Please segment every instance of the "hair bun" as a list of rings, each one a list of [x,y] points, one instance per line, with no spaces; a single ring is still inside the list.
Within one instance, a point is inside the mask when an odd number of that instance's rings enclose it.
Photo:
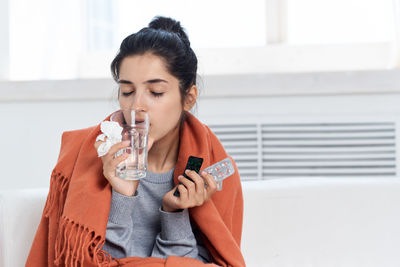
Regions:
[[[168,17],[156,16],[149,24],[149,28],[151,28],[157,30],[163,30],[169,32],[178,34],[184,41],[189,42],[188,37],[183,28],[181,27],[180,22]]]

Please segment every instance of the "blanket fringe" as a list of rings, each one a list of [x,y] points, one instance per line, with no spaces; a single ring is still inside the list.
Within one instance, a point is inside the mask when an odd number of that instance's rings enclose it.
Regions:
[[[57,207],[58,216],[56,217],[60,217],[63,211],[63,205],[64,205],[67,192],[69,184],[70,178],[63,175],[62,173],[58,172],[54,169],[51,176],[50,184],[50,188],[49,192],[44,209],[44,216],[48,218],[53,210]]]
[[[55,264],[63,266],[71,266],[75,267],[82,266],[85,260],[85,256],[89,255],[91,261],[96,263],[99,266],[109,266],[113,258],[106,252],[101,249],[105,242],[106,239],[95,233],[95,231],[68,218],[62,215],[69,184],[70,178],[65,176],[61,173],[53,170],[51,177],[50,190],[46,202],[44,210],[44,216],[49,217],[51,214],[56,213],[56,217],[59,218],[58,229],[55,245]]]
[[[55,247],[55,264],[63,266],[75,266],[73,267],[83,266],[86,257],[89,256],[91,261],[97,264],[97,266],[109,266],[113,258],[106,252],[100,249],[104,246],[105,239],[99,235],[96,235],[95,231],[90,229],[87,227],[79,224],[63,216],[60,221]]]

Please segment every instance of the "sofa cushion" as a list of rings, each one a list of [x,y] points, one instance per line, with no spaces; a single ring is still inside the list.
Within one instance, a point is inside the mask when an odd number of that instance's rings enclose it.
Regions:
[[[351,178],[345,179],[323,178],[284,178],[272,180],[243,182],[244,202],[244,223],[242,243],[242,250],[248,266],[287,267],[285,266],[306,267],[310,266],[317,267],[390,267],[400,266],[400,178]]]

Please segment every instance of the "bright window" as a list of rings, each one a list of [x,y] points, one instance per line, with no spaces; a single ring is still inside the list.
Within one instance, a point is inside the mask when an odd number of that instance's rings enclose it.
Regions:
[[[332,1],[310,0],[288,0],[287,10],[288,26],[288,44],[332,44],[355,43],[390,42],[395,40],[395,30],[393,0],[336,0]]]
[[[137,31],[146,26],[157,15],[168,16],[180,21],[183,27],[187,29],[192,46],[197,48],[212,47],[242,47],[261,46],[266,45],[265,0],[255,0],[251,2],[246,1],[218,0],[220,1],[208,0],[172,0],[166,1],[162,0],[144,1],[118,0],[101,0],[103,8],[99,7],[99,0],[88,0],[89,15],[88,20],[94,22],[89,29],[89,43],[95,43],[91,40],[98,40],[101,42],[95,42],[102,47],[107,47],[108,42],[113,38],[113,49],[116,50],[121,41],[127,36]],[[105,35],[109,37],[108,39],[100,38]],[[111,32],[110,25],[114,26]]]
[[[139,1],[135,0],[10,0],[10,34],[8,38],[10,50],[10,66],[9,71],[11,80],[70,79],[96,77],[109,77],[109,64],[116,52],[123,38],[147,25],[154,16],[159,15],[170,16],[180,21],[187,31],[193,47],[203,60],[201,64],[206,73],[246,73],[278,71],[307,71],[353,69],[364,66],[368,69],[390,67],[396,61],[397,51],[400,47],[396,42],[395,14],[392,0],[257,0],[250,1],[238,0],[168,0]],[[284,37],[272,45],[267,44],[271,34]],[[338,49],[330,45],[343,45]],[[362,44],[364,47],[355,47],[354,44]]]

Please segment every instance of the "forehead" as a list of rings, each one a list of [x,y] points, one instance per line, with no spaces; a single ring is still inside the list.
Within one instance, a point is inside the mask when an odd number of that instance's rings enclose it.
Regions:
[[[145,80],[158,78],[171,79],[175,78],[168,71],[165,62],[163,58],[150,53],[146,53],[142,55],[137,55],[125,57],[122,61],[120,66],[119,75],[119,79],[126,79],[134,81],[141,81]]]

